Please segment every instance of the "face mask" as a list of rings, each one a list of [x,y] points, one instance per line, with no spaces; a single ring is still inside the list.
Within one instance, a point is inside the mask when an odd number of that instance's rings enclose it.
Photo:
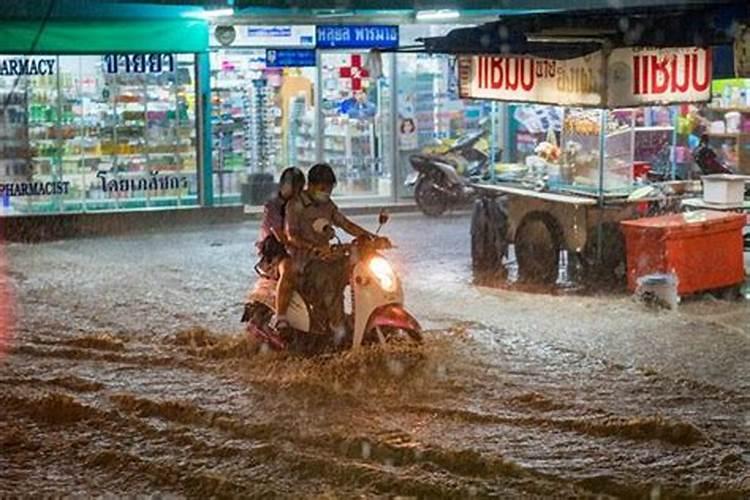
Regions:
[[[324,203],[329,201],[330,199],[330,194],[325,192],[314,192],[310,194],[314,200],[315,201],[319,203]]]

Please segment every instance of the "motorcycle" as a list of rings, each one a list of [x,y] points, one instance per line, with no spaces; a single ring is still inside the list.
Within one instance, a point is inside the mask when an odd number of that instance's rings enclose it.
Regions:
[[[334,258],[344,259],[348,278],[341,288],[334,293],[344,293],[344,286],[349,285],[351,289],[351,310],[346,316],[346,334],[341,338],[336,338],[328,327],[328,312],[315,297],[320,295],[319,291],[309,288],[302,282],[293,293],[287,316],[290,328],[280,332],[271,326],[275,308],[276,281],[261,276],[255,284],[248,297],[243,318],[247,323],[247,331],[251,340],[258,345],[267,345],[270,349],[280,351],[287,350],[311,354],[316,354],[358,348],[364,345],[406,340],[421,343],[422,339],[420,323],[405,309],[402,286],[390,263],[379,252],[393,248],[387,239],[355,238],[351,243],[336,244],[331,247]],[[379,230],[388,220],[387,214],[381,213]]]
[[[408,158],[414,171],[405,181],[405,185],[414,188],[416,203],[424,214],[430,216],[439,216],[450,207],[462,205],[474,200],[476,193],[469,183],[479,181],[487,177],[490,160],[486,145],[479,145],[480,141],[487,143],[484,139],[489,131],[484,130],[462,137],[454,144],[441,152],[424,152],[412,155]]]

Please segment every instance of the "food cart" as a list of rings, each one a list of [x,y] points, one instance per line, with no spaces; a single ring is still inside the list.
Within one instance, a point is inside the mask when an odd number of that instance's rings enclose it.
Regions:
[[[671,171],[657,179],[649,178],[634,152],[636,143],[641,145],[647,132],[635,126],[635,115],[648,106],[679,104],[683,106],[710,101],[713,76],[733,76],[713,48],[730,48],[740,32],[735,28],[750,17],[749,3],[740,1],[727,5],[652,6],[615,9],[567,11],[504,17],[493,23],[453,30],[446,35],[422,40],[424,52],[453,54],[458,59],[460,97],[518,103],[532,103],[563,107],[560,130],[536,135],[531,158],[525,158],[514,176],[499,175],[490,167],[490,181],[472,185],[479,195],[472,219],[472,258],[475,270],[488,275],[504,273],[503,258],[513,243],[521,280],[552,283],[557,279],[560,250],[566,250],[586,279],[600,275],[625,279],[625,244],[619,222],[659,212],[680,212],[680,199],[699,196],[700,183],[675,182],[675,162],[689,163],[691,144],[676,148],[677,134],[690,124],[688,119],[676,120],[658,134],[673,134],[668,153]]]
[[[565,105],[560,133],[549,130],[548,138],[537,146],[535,155],[526,158],[525,168],[519,176],[494,176],[490,182],[473,185],[479,194],[472,225],[472,252],[475,270],[494,273],[502,266],[496,250],[505,251],[510,243],[514,244],[520,280],[553,284],[557,278],[559,251],[566,250],[586,278],[624,278],[625,248],[619,222],[655,212],[655,207],[678,209],[680,198],[701,187],[693,183],[669,181],[670,176],[655,189],[638,189],[650,184],[644,171],[634,158],[636,136],[635,115],[638,106],[676,102],[701,102],[710,99],[711,59],[708,49],[694,47],[652,48],[617,48],[606,54],[600,51],[578,58],[559,60],[522,56],[458,56],[462,97]],[[652,71],[659,72],[659,78],[652,80]]]

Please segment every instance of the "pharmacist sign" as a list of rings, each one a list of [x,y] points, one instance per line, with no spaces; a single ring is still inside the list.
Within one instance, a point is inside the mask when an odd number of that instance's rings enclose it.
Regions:
[[[615,108],[660,103],[704,102],[709,100],[712,70],[710,50],[699,48],[674,48],[662,49],[640,48],[614,49],[606,59],[601,51],[583,57],[566,60],[558,60],[521,56],[459,56],[460,93],[461,97],[574,106],[608,107]]]

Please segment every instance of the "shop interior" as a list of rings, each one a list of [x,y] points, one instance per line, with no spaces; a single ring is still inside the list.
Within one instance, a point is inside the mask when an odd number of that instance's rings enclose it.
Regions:
[[[49,59],[55,67],[54,74],[0,78],[0,96],[7,104],[3,111],[4,128],[0,171],[4,174],[4,185],[30,185],[28,196],[10,196],[11,190],[4,190],[1,207],[4,214],[147,208],[159,206],[195,205],[197,201],[197,153],[194,55],[157,55],[118,56],[120,68],[114,56],[55,56],[27,58],[27,60]],[[51,183],[64,183],[65,189],[50,194],[43,186]],[[135,68],[138,64],[149,65],[154,71],[126,71],[122,64]],[[5,56],[0,61],[17,60],[17,57]],[[148,189],[149,181],[159,188]]]
[[[688,180],[700,177],[692,155],[704,134],[723,163],[736,173],[750,174],[750,80],[718,80],[713,83],[713,101],[702,105],[656,106],[606,112],[605,121],[598,110],[464,100],[458,97],[454,57],[419,53],[385,53],[375,60],[367,50],[317,50],[315,67],[268,67],[264,48],[214,47],[210,54],[214,204],[242,204],[241,189],[249,174],[263,172],[276,176],[290,164],[306,168],[319,161],[332,163],[340,180],[335,196],[344,202],[411,197],[403,182],[412,170],[407,157],[416,151],[448,145],[465,135],[488,128],[487,143],[500,160],[491,173],[496,181],[525,179],[536,184],[541,179],[549,189],[626,195],[652,180]],[[65,183],[65,190],[36,190],[20,197],[5,189],[0,199],[2,214],[20,214],[198,205],[198,164],[196,56],[191,54],[165,55],[143,55],[144,71],[135,71],[141,61],[130,56],[45,56],[53,61],[55,74],[0,78],[0,97],[4,100],[1,166],[3,185]],[[401,32],[406,43],[435,27],[404,27]],[[603,177],[598,175],[600,145],[606,156]],[[0,62],[19,57],[2,56]]]

